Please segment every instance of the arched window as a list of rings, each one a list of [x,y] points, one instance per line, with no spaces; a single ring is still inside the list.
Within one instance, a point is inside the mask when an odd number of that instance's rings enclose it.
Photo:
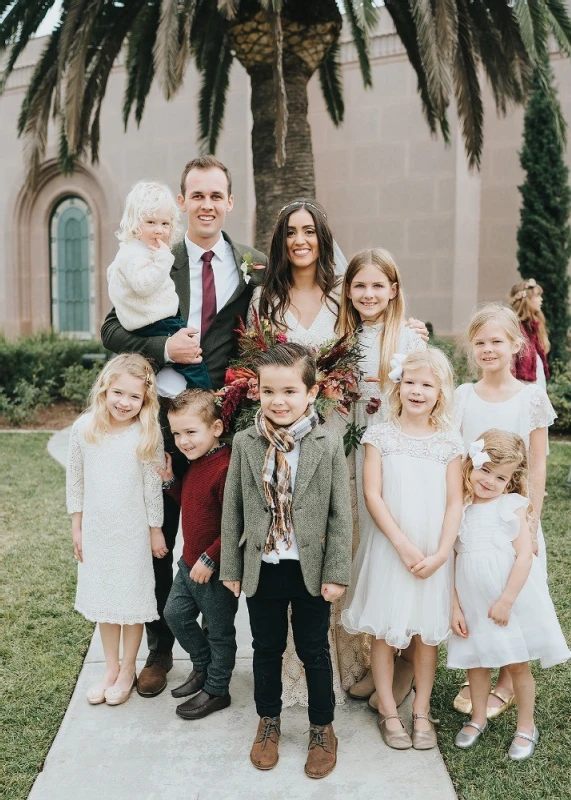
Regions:
[[[55,331],[77,338],[88,338],[95,334],[95,319],[94,242],[92,216],[89,206],[79,197],[68,197],[58,203],[53,212],[50,223],[52,326]]]

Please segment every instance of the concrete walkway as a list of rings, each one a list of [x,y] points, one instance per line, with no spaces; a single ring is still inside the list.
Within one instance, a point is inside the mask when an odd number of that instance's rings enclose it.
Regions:
[[[283,710],[279,763],[275,769],[266,773],[255,770],[248,758],[257,723],[253,701],[251,643],[246,606],[242,598],[237,619],[238,659],[231,686],[232,707],[198,722],[184,721],[174,715],[177,702],[167,690],[156,698],[144,699],[135,694],[121,707],[89,706],[85,699],[86,691],[101,673],[103,657],[98,633],[93,639],[63,722],[31,793],[31,800],[159,800],[193,800],[252,800],[259,797],[268,800],[375,800],[403,800],[453,800],[456,796],[439,751],[394,751],[384,745],[376,726],[376,717],[365,704],[350,700],[336,710],[335,730],[339,739],[338,765],[332,774],[322,781],[312,782],[303,772],[308,736],[307,710],[298,706]],[[190,669],[187,656],[177,645],[173,670],[169,674],[169,688],[184,680]],[[65,463],[69,431],[60,431],[49,441],[48,450],[61,463]],[[402,709],[406,725],[411,723],[410,698]],[[140,668],[146,655],[143,643]]]

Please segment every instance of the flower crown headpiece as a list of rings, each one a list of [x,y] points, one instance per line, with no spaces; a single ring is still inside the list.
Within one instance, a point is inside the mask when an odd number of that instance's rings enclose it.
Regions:
[[[524,289],[517,292],[513,299],[517,300],[522,299],[527,296],[527,290],[537,287],[537,283],[535,279],[531,278],[526,281]]]
[[[282,214],[282,212],[290,206],[298,204],[309,207],[315,209],[326,221],[327,217],[324,211],[312,203],[308,202],[295,200],[283,206],[280,210],[278,216]]]

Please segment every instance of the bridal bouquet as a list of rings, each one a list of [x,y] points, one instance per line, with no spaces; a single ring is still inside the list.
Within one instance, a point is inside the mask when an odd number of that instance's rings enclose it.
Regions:
[[[253,316],[253,327],[248,330],[241,319],[236,333],[238,338],[238,356],[226,371],[225,384],[217,393],[220,401],[222,421],[227,432],[237,432],[252,425],[256,413],[260,407],[258,381],[255,369],[257,355],[275,345],[288,341],[286,334],[273,328],[267,320],[261,320],[254,309]],[[320,390],[313,405],[322,422],[335,410],[347,417],[353,402],[359,399],[358,382],[361,374],[358,364],[362,356],[356,337],[345,336],[339,339],[324,343],[321,347],[312,349],[317,362],[317,382]]]

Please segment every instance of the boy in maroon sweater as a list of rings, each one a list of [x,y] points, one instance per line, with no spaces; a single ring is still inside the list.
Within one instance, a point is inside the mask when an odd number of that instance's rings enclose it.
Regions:
[[[170,455],[166,454],[166,470],[158,469],[163,481],[163,487],[182,507],[183,552],[164,612],[165,618],[174,635],[191,659],[193,668],[186,681],[171,692],[174,697],[194,696],[177,707],[176,713],[186,719],[199,719],[230,705],[229,683],[235,663],[236,637],[234,622],[239,600],[218,580],[223,493],[230,457],[230,447],[220,443],[223,427],[213,393],[199,389],[185,390],[171,401],[168,416],[175,443],[190,464],[181,482],[174,477]],[[203,616],[204,630],[197,621],[199,614]]]

